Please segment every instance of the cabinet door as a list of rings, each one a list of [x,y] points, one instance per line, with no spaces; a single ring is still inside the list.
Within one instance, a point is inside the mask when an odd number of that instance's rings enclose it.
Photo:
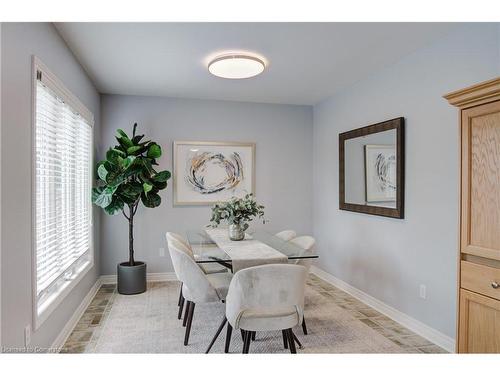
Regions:
[[[459,343],[458,347],[459,353],[500,353],[500,301],[465,290],[461,288],[460,293],[459,339]]]
[[[461,252],[483,257],[500,260],[500,101],[490,103],[462,110],[462,129],[461,133],[462,139],[461,186],[462,190],[461,213]]]

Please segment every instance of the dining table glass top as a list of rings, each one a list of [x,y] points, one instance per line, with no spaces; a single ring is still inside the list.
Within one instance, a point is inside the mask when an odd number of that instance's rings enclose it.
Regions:
[[[230,264],[232,260],[230,256],[216,244],[208,234],[205,229],[196,229],[192,230],[188,230],[186,234],[189,243],[192,248],[196,263],[226,263]],[[263,229],[252,230],[246,232],[254,240],[260,241],[288,257],[289,260],[297,259],[318,258],[318,255],[308,252],[299,246],[281,239],[277,237],[273,234]],[[237,247],[239,241],[234,241]]]

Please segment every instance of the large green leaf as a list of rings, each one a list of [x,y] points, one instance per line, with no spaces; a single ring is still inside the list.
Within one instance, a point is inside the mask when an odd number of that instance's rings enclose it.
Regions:
[[[141,194],[141,200],[145,207],[152,208],[159,206],[161,203],[161,198],[158,194],[154,193],[150,193],[146,196],[145,194]]]
[[[120,136],[122,137],[116,137],[117,140],[123,148],[125,150],[133,145],[132,141],[127,137],[125,136],[126,137]]]
[[[98,170],[100,166],[105,164],[106,162],[105,160],[101,160],[103,161],[99,161],[96,165],[95,174],[95,179],[99,179],[99,177]]]
[[[120,164],[123,169],[127,169],[130,165],[131,166],[136,157],[134,156],[129,156],[124,159],[122,159]]]
[[[167,186],[167,182],[158,182],[152,181],[153,185],[156,189],[161,190],[165,189]]]
[[[135,162],[131,164],[123,173],[124,178],[128,178],[132,176],[136,176],[142,171],[142,167],[140,164],[136,164]]]
[[[118,152],[119,156],[123,158],[127,157],[127,156],[126,152],[125,152],[119,148],[115,148],[117,147],[113,148],[114,150]]]
[[[143,146],[135,146],[135,145],[128,148],[127,149],[127,154],[130,155],[137,155],[139,152],[140,151],[144,149]]]
[[[124,156],[126,156],[126,148],[125,148],[120,144],[118,145],[117,145],[113,148],[116,150],[121,151],[119,152],[123,153]]]
[[[125,179],[125,177],[123,173],[120,169],[116,169],[118,170],[109,171],[106,177],[106,181],[108,185],[116,187],[122,183]]]
[[[93,197],[93,203],[100,207],[104,208],[108,206],[111,202],[114,194],[117,188],[118,187],[112,186],[108,186],[106,187],[100,191],[100,194],[96,195],[94,199],[94,194]]]
[[[154,182],[166,182],[171,177],[171,173],[169,171],[165,170],[165,171],[158,172],[157,174],[152,177],[154,178],[152,178]]]
[[[161,151],[161,147],[157,144],[153,142],[153,143],[150,144],[148,149],[147,156],[149,158],[155,159],[160,157],[162,153]]]
[[[128,137],[128,135],[121,129],[117,129],[117,133],[119,137],[129,138]]]
[[[146,181],[150,179],[152,175],[156,173],[151,164],[151,163],[150,159],[144,158],[140,158],[139,162],[141,166],[142,170],[140,174],[139,173],[139,177],[143,178],[143,181]]]
[[[105,159],[103,166],[104,164],[104,166],[108,172],[116,172],[120,171],[120,167],[117,165],[110,162],[106,160]]]
[[[153,188],[154,187],[150,184],[145,182],[144,184],[143,182],[143,189],[146,196],[147,196],[148,192],[150,192]]]
[[[101,180],[106,181],[106,177],[108,173],[108,172],[103,164],[100,164],[97,170],[98,175]]]
[[[123,153],[122,151],[110,148],[106,153],[106,159],[111,163],[117,165],[119,165],[120,161],[122,158]]]
[[[105,212],[109,215],[115,215],[117,214],[123,209],[124,203],[119,197],[113,197],[113,198],[110,204],[104,208]]]
[[[143,192],[143,186],[138,182],[130,182],[120,186],[120,193],[135,199]]]
[[[94,187],[96,188],[92,188],[92,202],[95,203],[95,202],[100,195],[104,189],[104,187]]]

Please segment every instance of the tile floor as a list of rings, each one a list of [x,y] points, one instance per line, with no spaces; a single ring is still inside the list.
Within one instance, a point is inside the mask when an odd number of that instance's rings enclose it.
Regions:
[[[401,352],[408,353],[446,353],[446,351],[404,327],[358,300],[312,274],[308,281],[308,286],[327,298],[364,324],[382,335],[401,348]],[[103,325],[112,308],[116,290],[115,285],[106,284],[102,286],[69,337],[61,350],[61,353],[75,353],[92,352],[100,336]]]

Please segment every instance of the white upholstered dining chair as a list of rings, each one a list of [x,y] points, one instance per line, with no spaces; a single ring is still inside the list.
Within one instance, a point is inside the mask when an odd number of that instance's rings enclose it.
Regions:
[[[294,238],[296,237],[296,232],[292,230],[282,230],[274,235],[284,241],[289,241]]]
[[[226,313],[222,323],[216,333],[206,352],[208,353],[226,323],[228,324],[226,339],[225,352],[228,352],[233,328],[242,330],[244,339],[243,353],[248,353],[252,339],[252,334],[257,331],[270,331],[277,330],[281,331],[289,346],[291,353],[296,353],[296,350],[292,328],[301,323],[303,316],[304,293],[306,276],[306,270],[304,266],[285,264],[270,264],[243,269],[237,272],[232,279],[226,299]]]
[[[204,303],[224,301],[233,275],[230,273],[223,273],[205,274],[202,270],[196,263],[189,251],[190,249],[181,242],[171,236],[167,236],[169,250],[175,272],[177,277],[182,283],[182,292],[183,298],[187,301],[183,324],[186,328],[184,342],[184,346],[188,345],[194,311],[196,303]]]
[[[312,236],[300,236],[292,239],[289,242],[302,248],[305,251],[301,254],[305,256],[312,255],[314,250],[315,240]],[[294,264],[301,265],[305,267],[308,275],[309,273],[312,261],[312,258],[304,258],[291,261]],[[305,316],[302,321],[302,329],[304,334],[306,335],[308,334]]]
[[[186,239],[182,235],[172,232],[167,232],[166,234],[167,244],[169,240],[176,240],[180,242],[183,246],[183,248],[189,256],[190,255],[194,260],[194,254],[192,249],[190,245]],[[216,263],[207,263],[205,264],[198,264],[205,274],[221,273],[228,272],[227,268]],[[184,305],[185,299],[182,292],[182,283],[179,291],[178,306],[179,307],[178,314],[178,319],[181,319]]]
[[[228,268],[216,263],[203,263],[205,264],[198,263],[198,266],[202,269],[205,274],[219,273],[224,272],[228,272]],[[181,235],[177,233],[171,232],[166,232],[167,242],[169,237],[177,240],[189,249],[192,256],[195,257],[191,246],[187,240]]]

